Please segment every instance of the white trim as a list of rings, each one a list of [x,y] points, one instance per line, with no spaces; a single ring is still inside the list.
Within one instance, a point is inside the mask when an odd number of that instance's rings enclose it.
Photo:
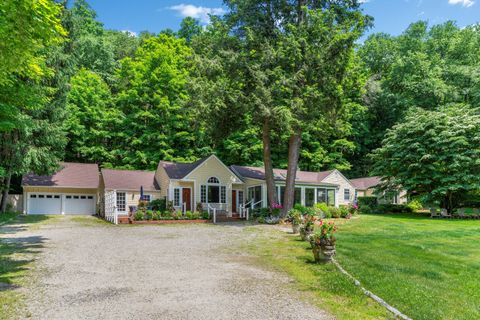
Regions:
[[[210,160],[212,157],[216,159],[222,166],[238,180],[238,182],[233,182],[231,183],[242,184],[244,183],[237,174],[236,174],[219,159],[216,155],[212,154],[199,165],[191,171],[183,178],[180,180],[188,179],[188,177]]]

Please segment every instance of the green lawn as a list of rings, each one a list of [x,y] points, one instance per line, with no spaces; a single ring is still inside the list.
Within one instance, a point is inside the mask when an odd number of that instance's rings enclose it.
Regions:
[[[362,285],[413,319],[480,319],[480,221],[470,220],[433,220],[427,217],[399,215],[363,215],[346,222],[342,219],[337,238],[337,259],[345,269],[361,281]],[[359,289],[352,284],[331,265],[316,265],[312,263],[313,257],[307,243],[298,241],[298,237],[279,232],[264,231],[255,244],[250,244],[249,248],[260,257],[259,262],[285,272],[296,280],[294,286],[305,294],[305,298],[325,309],[340,319],[356,319],[383,318],[391,316],[361,295]]]
[[[42,246],[44,241],[41,237],[27,237],[18,239],[14,242],[7,239],[0,238],[0,319],[10,319],[20,317],[24,309],[23,298],[19,289],[30,279],[29,274],[31,271],[33,258]],[[0,227],[4,228],[0,231],[0,236],[17,232],[24,229],[25,225],[37,224],[52,218],[46,216],[34,215],[28,216],[18,215],[15,213],[8,213],[4,214],[0,214]]]

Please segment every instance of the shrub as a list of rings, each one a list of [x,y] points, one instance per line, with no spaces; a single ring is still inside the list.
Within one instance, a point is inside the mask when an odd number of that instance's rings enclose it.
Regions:
[[[254,218],[263,217],[271,216],[270,215],[270,210],[267,208],[257,208],[253,210],[252,214]]]
[[[151,210],[147,210],[145,213],[145,220],[152,220],[153,218],[153,211]]]
[[[350,211],[349,206],[345,205],[341,205],[339,208],[340,212],[340,216],[343,218],[350,218],[351,216],[351,215]]]
[[[281,212],[281,211],[283,208],[283,206],[279,204],[275,203],[273,203],[271,207],[272,210],[271,211],[273,216],[278,217],[280,216]]]
[[[318,203],[314,205],[316,206],[315,207],[317,215],[321,218],[331,218],[331,216],[330,207],[325,203]]]
[[[166,211],[168,211],[172,213],[175,212],[174,206],[173,205],[173,201],[167,201],[166,206]]]
[[[379,214],[396,213],[413,213],[412,209],[406,205],[392,204],[381,204],[372,209],[373,213]]]
[[[152,200],[149,204],[152,210],[161,211],[165,211],[166,209],[166,199],[154,199],[156,200]]]
[[[411,201],[406,205],[408,207],[414,212],[422,209],[423,207],[422,203],[419,200],[415,199]]]
[[[293,208],[301,212],[302,216],[303,215],[307,214],[307,212],[309,208],[304,206],[300,204],[295,204]]]
[[[162,219],[161,212],[159,211],[155,211],[153,214],[152,219],[155,220],[160,220]]]
[[[354,203],[349,206],[349,211],[351,215],[355,215],[359,213],[358,206],[358,204]]]
[[[201,202],[197,202],[196,207],[196,211],[199,212],[204,212],[203,205]]]
[[[145,216],[143,211],[137,211],[134,216],[134,219],[137,221],[141,221],[145,219]]]
[[[372,208],[378,205],[378,201],[377,197],[373,196],[366,196],[364,197],[358,197],[358,205],[361,210],[362,205],[366,205]]]
[[[341,216],[341,212],[340,208],[332,207],[331,206],[330,210],[332,218],[340,218]]]
[[[202,219],[208,220],[210,218],[209,215],[208,211],[203,211],[202,213],[201,211]]]
[[[359,207],[359,212],[362,214],[366,214],[373,213],[372,207],[368,205],[361,205],[363,206]]]

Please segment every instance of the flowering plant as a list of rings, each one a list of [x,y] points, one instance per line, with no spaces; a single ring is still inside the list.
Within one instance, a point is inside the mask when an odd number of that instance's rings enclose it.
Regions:
[[[302,224],[303,220],[301,219],[303,219],[302,215],[300,211],[295,209],[291,209],[289,212],[289,216],[293,225],[298,225]]]
[[[283,208],[283,206],[282,205],[277,203],[273,203],[271,206],[272,215],[277,216],[279,216],[281,211]]]
[[[307,214],[303,216],[303,223],[305,230],[312,230],[314,225],[317,220],[317,217],[313,214]]]
[[[358,212],[359,207],[357,203],[354,203],[350,205],[349,210],[350,214],[353,215],[357,214]]]
[[[327,223],[325,221],[321,220],[320,219],[319,225],[320,227],[314,235],[313,238],[316,244],[320,245],[321,240],[328,240],[335,241],[335,238],[334,233],[337,232],[337,226],[331,221]]]

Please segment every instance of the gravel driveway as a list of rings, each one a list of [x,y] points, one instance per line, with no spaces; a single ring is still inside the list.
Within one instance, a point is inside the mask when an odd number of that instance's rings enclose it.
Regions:
[[[27,291],[28,315],[30,319],[324,319],[331,318],[322,311],[299,300],[285,285],[289,280],[283,275],[264,270],[249,263],[249,258],[237,248],[238,241],[252,241],[255,232],[244,232],[242,225],[115,226],[95,223],[93,216],[79,222],[78,218],[63,217],[48,222],[40,227],[15,233],[9,237],[38,237],[45,239],[44,246],[36,264],[36,279]]]

